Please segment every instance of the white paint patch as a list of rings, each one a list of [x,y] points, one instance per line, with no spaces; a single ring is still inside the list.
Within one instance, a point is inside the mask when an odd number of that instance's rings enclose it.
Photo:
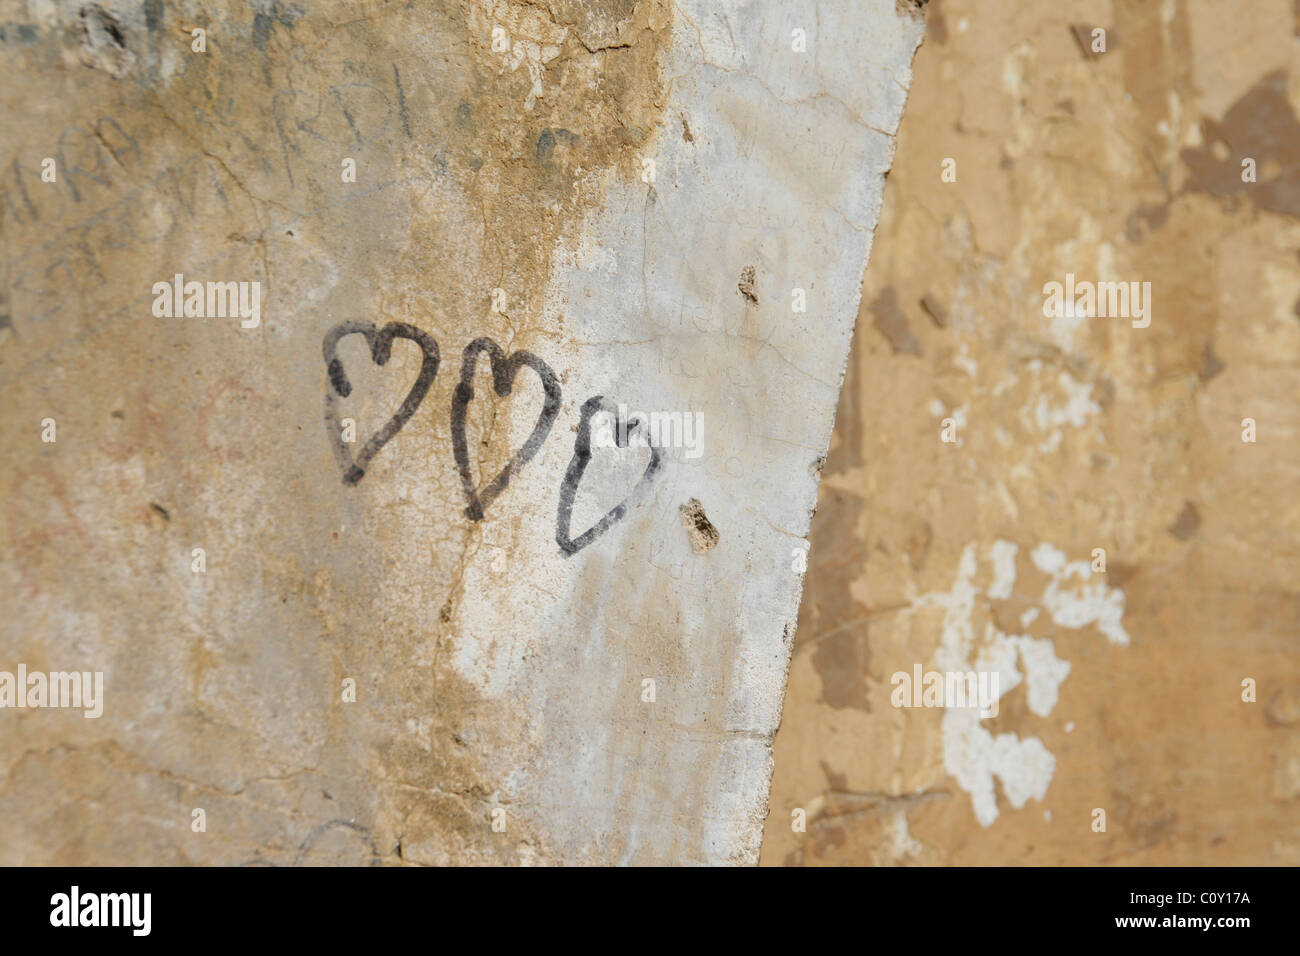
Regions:
[[[1018,545],[999,539],[986,552],[992,565],[992,582],[985,593],[974,585],[977,569],[976,544],[968,544],[963,550],[951,589],[913,598],[913,607],[935,607],[944,609],[941,639],[934,660],[937,670],[998,672],[999,698],[1025,682],[1029,711],[1040,717],[1049,716],[1059,700],[1060,689],[1071,669],[1070,663],[1058,657],[1053,640],[1003,633],[989,620],[977,649],[974,633],[977,599],[1006,600],[1014,591]],[[1055,758],[1038,737],[991,733],[981,721],[977,708],[946,710],[941,729],[945,770],[971,795],[974,814],[982,826],[991,826],[998,816],[995,779],[1009,803],[1018,810],[1030,799],[1043,800],[1055,771]],[[1052,577],[1038,603],[1021,615],[1022,627],[1037,619],[1042,608],[1061,626],[1075,628],[1094,623],[1115,644],[1129,643],[1122,626],[1123,592],[1100,585],[1085,585],[1080,593],[1066,589],[1074,578],[1086,582],[1092,574],[1088,562],[1069,562],[1064,552],[1042,543],[1030,555],[1035,567]]]
[[[1031,711],[1039,716],[1047,716],[1057,704],[1060,686],[1071,671],[1071,664],[1056,657],[1054,643],[1049,639],[1036,639],[1024,636],[1013,637],[1026,673],[1028,704]]]
[[[1001,782],[1003,793],[1012,806],[1020,810],[1030,798],[1042,801],[1055,770],[1055,758],[1037,737],[1020,738],[1010,733],[994,736],[981,725],[977,710],[971,709],[949,709],[945,714],[942,729],[945,768],[971,796],[976,819],[983,826],[990,827],[999,815],[994,786],[995,777]]]
[[[1048,331],[1049,337],[1053,343],[1065,353],[1074,352],[1075,334],[1081,330],[1088,318],[1086,310],[1078,308],[1074,300],[1066,300],[1059,316],[1055,316],[1051,319]],[[1038,309],[1038,317],[1041,318],[1041,309]]]
[[[1041,431],[1053,426],[1068,425],[1074,427],[1082,427],[1086,425],[1090,416],[1100,412],[1100,406],[1090,398],[1094,385],[1077,382],[1067,371],[1061,371],[1058,377],[1058,383],[1067,398],[1065,404],[1057,407],[1050,406],[1042,395],[1035,410],[1036,423]]]
[[[1017,649],[1014,641],[991,624],[986,627],[986,643],[981,649],[974,665],[977,671],[996,672],[998,676],[997,688],[999,700],[1021,683],[1024,678],[1017,667]]]
[[[1003,540],[997,540],[990,549],[990,556],[994,566],[994,580],[988,592],[990,598],[1005,600],[1011,596],[1016,577],[1016,557],[1019,545]]]
[[[953,359],[954,364],[968,374],[971,378],[975,378],[978,370],[978,366],[975,360],[969,355],[967,346],[964,342],[960,347],[958,354]]]
[[[1056,577],[1062,573],[1066,564],[1066,556],[1064,552],[1057,549],[1048,544],[1043,543],[1031,553],[1031,559],[1036,567],[1045,574]]]
[[[1039,444],[1039,450],[1045,452],[1055,451],[1061,444],[1064,427],[1083,428],[1088,424],[1091,417],[1100,413],[1101,408],[1092,398],[1093,384],[1077,382],[1066,370],[1058,374],[1057,383],[1064,397],[1064,403],[1054,404],[1039,390],[1035,400],[1022,408],[1020,417],[1031,424],[1038,431],[1048,436]],[[1036,377],[1041,366],[1035,359],[1030,365]]]
[[[1110,588],[1103,583],[1086,584],[1093,575],[1088,561],[1067,562],[1065,553],[1043,542],[1030,555],[1036,567],[1052,577],[1039,602],[1059,626],[1076,629],[1092,624],[1113,644],[1128,646],[1130,638],[1122,623],[1125,604],[1124,592],[1117,588]],[[1082,583],[1069,589],[1068,581],[1078,578]]]

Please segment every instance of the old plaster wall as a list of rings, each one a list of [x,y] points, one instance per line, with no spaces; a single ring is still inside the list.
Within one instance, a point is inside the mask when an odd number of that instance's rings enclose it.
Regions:
[[[807,531],[921,20],[892,0],[781,3],[767,0],[431,0],[424,2],[0,2],[0,68],[4,73],[1,342],[0,670],[103,672],[103,716],[25,706],[0,710],[0,863],[198,863],[753,862],[757,857]],[[593,448],[583,424],[598,398],[639,411],[700,415],[696,446]],[[159,315],[157,288],[179,274],[187,281],[259,283],[258,319]],[[467,346],[486,335],[501,348],[494,392],[489,350],[461,369]]]
[[[1187,0],[1029,3],[944,0],[932,4],[858,318],[858,330],[820,493],[763,848],[763,862],[795,864],[1297,864],[1300,860],[1300,510],[1300,123],[1300,6],[1280,0],[1236,4]],[[982,668],[1002,676],[999,716],[892,706],[893,674]],[[1044,317],[1043,285],[1070,273],[1081,280],[1151,282],[1150,326],[1140,329],[1124,318]],[[940,440],[945,418],[957,426],[954,444]],[[794,810],[806,811],[807,832],[792,831]],[[1256,422],[1256,442],[1242,442],[1245,418]],[[1243,159],[1255,160],[1256,181],[1243,182]],[[1106,551],[1106,572],[1092,571],[1096,548]],[[1106,51],[1092,49],[1095,28],[1106,30]]]

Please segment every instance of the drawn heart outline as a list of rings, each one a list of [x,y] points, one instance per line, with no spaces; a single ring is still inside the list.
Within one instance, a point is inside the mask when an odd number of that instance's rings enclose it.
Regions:
[[[522,350],[506,355],[503,349],[488,336],[473,340],[463,351],[461,378],[453,394],[451,420],[453,450],[468,504],[464,514],[472,521],[483,520],[487,506],[503,492],[513,474],[534,457],[547,436],[559,412],[561,400],[560,384],[551,368],[537,356]],[[501,398],[511,394],[514,381],[520,369],[525,366],[532,368],[540,378],[544,393],[543,406],[533,430],[524,444],[481,492],[476,488],[471,470],[466,433],[467,407],[474,397],[473,380],[479,355],[487,352],[491,365],[494,392]]]
[[[327,428],[336,457],[343,471],[343,482],[353,486],[361,480],[369,463],[384,445],[395,436],[419,407],[436,375],[440,361],[438,345],[431,335],[407,323],[390,322],[381,331],[370,321],[346,321],[327,331],[323,341],[323,355],[327,368],[329,387],[326,392],[325,415]],[[364,445],[354,460],[343,439],[338,412],[338,398],[351,395],[352,388],[337,353],[337,346],[340,339],[349,334],[361,334],[366,338],[374,364],[383,367],[389,359],[394,338],[403,338],[418,344],[423,354],[419,374],[397,411]]]
[[[575,539],[570,537],[573,507],[579,483],[591,459],[591,420],[599,410],[617,416],[618,410],[616,405],[598,394],[588,399],[582,406],[579,427],[573,454],[561,486],[557,518],[556,540],[563,554],[568,557],[584,548],[624,517],[628,508],[639,501],[661,467],[662,453],[660,448],[648,442],[651,456],[641,477],[628,495],[590,528]],[[642,426],[640,419],[632,419],[633,427],[621,435],[615,435],[614,442],[618,447],[627,447],[627,437]]]

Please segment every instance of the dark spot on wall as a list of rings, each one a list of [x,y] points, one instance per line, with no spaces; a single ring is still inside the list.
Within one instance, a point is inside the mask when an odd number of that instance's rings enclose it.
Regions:
[[[945,18],[942,11],[942,0],[933,0],[928,9],[926,19],[927,37],[932,37],[937,44],[945,44],[948,37]]]
[[[567,151],[577,147],[581,138],[567,129],[559,128],[549,128],[542,131],[537,140],[536,151],[537,157],[540,163],[549,169],[553,169],[558,162],[567,166]],[[557,146],[561,150],[557,156]]]
[[[867,562],[867,544],[862,539],[861,517],[866,506],[862,496],[822,483],[819,494],[819,507],[813,519],[809,540],[813,542],[799,611],[796,646],[816,641],[823,635],[844,631],[862,635],[865,642],[867,609],[853,594],[853,585]],[[839,453],[833,450],[828,463],[828,473],[834,473],[839,464]]]
[[[402,125],[405,136],[409,139],[411,135],[408,110],[399,70],[395,62],[392,66],[394,77],[394,83]]]
[[[894,354],[909,354],[919,356],[923,355],[922,347],[911,331],[900,309],[895,289],[891,286],[884,289],[869,307],[874,316],[873,325],[888,341]]]
[[[99,10],[98,15],[101,21],[101,24],[114,45],[121,49],[126,49],[125,36],[118,21],[112,16],[105,11]]]
[[[842,773],[838,773],[823,760],[820,760],[820,766],[825,776],[830,790],[840,792],[844,792],[848,790],[847,776]]]
[[[759,301],[755,290],[756,276],[756,271],[753,265],[746,265],[742,270],[738,286],[738,290],[747,301],[753,305],[757,305]]]
[[[162,0],[146,0],[144,7],[145,22],[147,30],[151,33],[157,33],[162,25],[164,13],[164,6]]]
[[[1207,382],[1221,372],[1225,367],[1224,363],[1213,353],[1213,343],[1207,342],[1204,349],[1204,363],[1198,375],[1202,384]]]
[[[935,326],[942,329],[946,327],[948,318],[947,310],[933,293],[927,292],[920,301],[922,308],[930,317]]]
[[[1127,583],[1140,569],[1140,565],[1118,562],[1109,562],[1105,573],[1110,586],[1117,588],[1124,588]]]
[[[1202,124],[1204,147],[1183,150],[1181,156],[1191,173],[1183,192],[1197,192],[1234,201],[1244,196],[1260,209],[1300,219],[1300,127],[1287,95],[1287,74],[1280,69],[1266,75],[1227,110],[1219,123],[1206,117]],[[1257,182],[1242,182],[1242,162],[1246,157],[1255,160]]]
[[[833,847],[841,847],[846,843],[847,837],[845,828],[841,825],[824,828],[816,837],[819,851]]]
[[[1153,794],[1142,794],[1136,798],[1129,794],[1112,788],[1112,804],[1115,812],[1109,818],[1117,823],[1128,833],[1133,844],[1139,849],[1147,849],[1167,839],[1172,833],[1178,815],[1174,812],[1165,812],[1166,804]]]
[[[895,5],[897,12],[917,20],[925,20],[925,9],[929,0],[896,0]]]
[[[698,500],[693,498],[679,508],[682,523],[686,530],[694,554],[704,554],[711,550],[719,541],[719,532],[707,517],[702,506]]]
[[[1201,521],[1198,510],[1192,502],[1187,501],[1174,523],[1167,529],[1176,538],[1183,541],[1188,540],[1195,536]]]
[[[1169,205],[1166,201],[1159,203],[1140,203],[1138,207],[1130,212],[1126,222],[1126,237],[1132,242],[1141,242],[1150,234],[1164,225],[1168,219]]]
[[[253,27],[254,46],[259,50],[264,50],[269,37],[273,21],[267,13],[260,11],[254,14]]]
[[[929,521],[921,520],[914,528],[907,542],[907,556],[911,568],[916,571],[922,570],[926,563],[933,539],[933,531]]]
[[[1104,412],[1109,412],[1114,403],[1117,391],[1114,380],[1110,376],[1105,376],[1096,382],[1094,395],[1095,399]]]
[[[569,191],[577,175],[578,167],[587,165],[587,157],[583,154],[581,137],[565,128],[554,127],[544,129],[538,134],[535,151],[539,165],[546,175],[542,180],[550,193],[557,194]]]
[[[9,42],[16,41],[24,43],[33,43],[37,39],[38,30],[35,25],[11,22],[0,26],[0,42]]]
[[[119,21],[97,4],[89,4],[81,8],[79,15],[83,62],[92,67],[104,70],[119,79],[125,76],[135,63],[136,57],[128,48],[125,33]]]
[[[855,708],[871,713],[871,701],[867,699],[867,670],[870,663],[870,651],[868,647],[866,622],[822,638],[816,644],[813,654],[813,665],[822,680],[822,700],[837,710]]]
[[[295,22],[305,14],[298,7],[282,5],[278,0],[271,0],[270,4],[255,13],[253,21],[253,38],[255,47],[259,50],[264,50],[273,29],[276,25],[292,28]]]
[[[856,359],[856,346],[850,352],[838,403],[831,450],[822,469],[829,474],[843,472],[859,466],[863,463],[864,441],[863,409],[865,405],[861,376]]]

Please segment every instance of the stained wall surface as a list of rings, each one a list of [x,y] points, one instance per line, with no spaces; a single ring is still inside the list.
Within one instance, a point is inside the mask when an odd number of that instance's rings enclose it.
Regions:
[[[921,20],[894,0],[430,0],[426,2],[0,2],[3,103],[0,463],[0,672],[103,674],[99,717],[23,694],[0,707],[0,864],[585,863],[739,863],[756,861],[811,515]],[[601,440],[600,420],[620,409],[666,440]]]
[[[771,864],[1300,864],[1300,405],[1300,8],[1282,0],[1238,4],[1190,0],[1031,3],[943,0],[927,5],[928,21],[858,316],[858,328],[818,502],[762,857]],[[940,706],[895,706],[896,675],[996,672],[1001,692],[997,717]],[[1150,282],[1148,315],[1044,314],[1045,284]],[[791,829],[802,809],[807,832]]]

